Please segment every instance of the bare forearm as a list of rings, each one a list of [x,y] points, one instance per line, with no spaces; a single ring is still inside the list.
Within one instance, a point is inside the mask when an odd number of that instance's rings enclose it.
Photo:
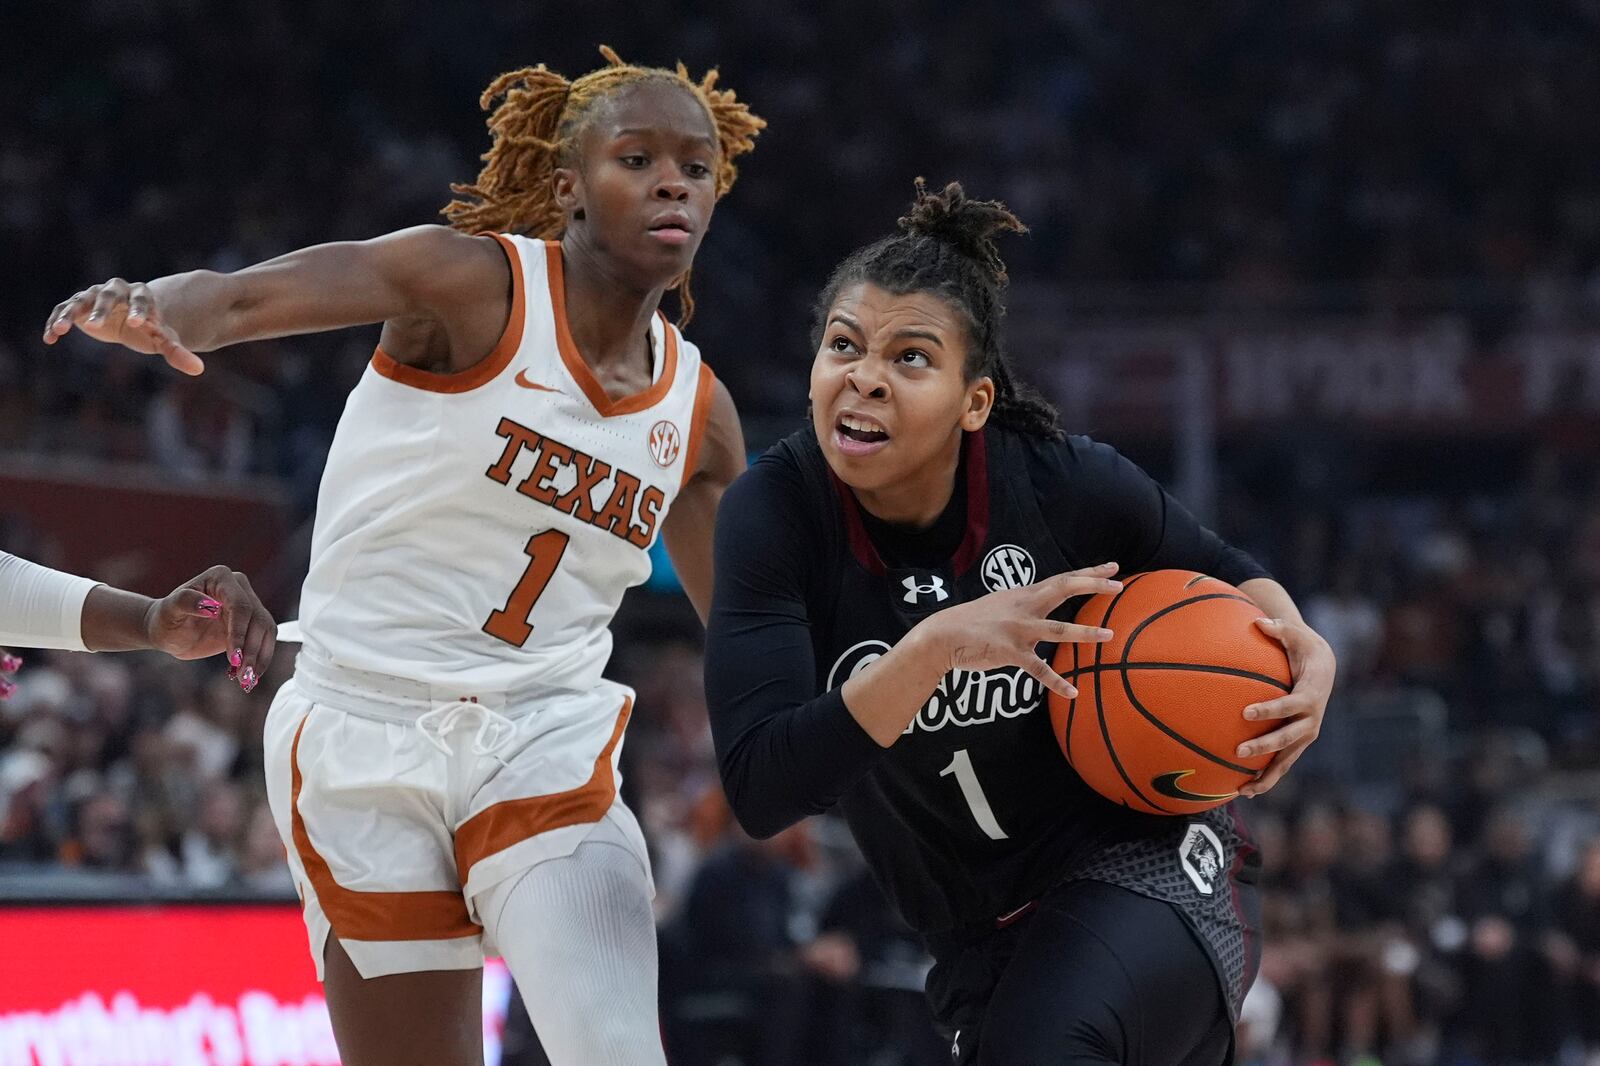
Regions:
[[[1303,619],[1300,612],[1289,593],[1281,584],[1269,578],[1256,578],[1241,583],[1238,588],[1257,605],[1267,616],[1303,624]]]
[[[350,245],[326,245],[297,251],[228,275],[204,270],[158,278],[149,285],[165,321],[191,351],[207,352],[239,343],[375,323],[411,310],[393,288],[371,273],[370,267]]]
[[[157,602],[145,596],[99,584],[90,591],[84,603],[81,623],[83,643],[92,651],[121,651],[149,649],[153,646],[149,633],[149,613]]]
[[[241,287],[236,276],[205,270],[198,270],[154,279],[149,285],[165,320],[185,346],[196,352],[207,352],[250,338],[232,336],[228,327],[230,317],[239,298]]]
[[[895,647],[845,683],[842,693],[846,707],[862,728],[882,747],[889,747],[900,736],[932,694],[945,673],[949,653],[938,648],[925,624],[911,630]]]

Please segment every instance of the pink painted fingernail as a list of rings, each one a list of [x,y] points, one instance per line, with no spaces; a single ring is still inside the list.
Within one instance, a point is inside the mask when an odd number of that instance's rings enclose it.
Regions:
[[[15,683],[8,680],[0,679],[0,700],[4,700],[10,698],[15,692],[17,687]]]
[[[7,653],[5,654],[0,654],[0,671],[9,672],[14,672],[20,669],[24,665],[24,661],[21,657]]]
[[[246,667],[243,673],[239,680],[240,687],[247,693],[252,691],[256,687],[258,680],[253,667]]]
[[[203,599],[198,606],[198,610],[202,613],[214,617],[218,615],[222,607],[222,603],[208,597]]]
[[[229,663],[234,669],[238,669],[242,663],[242,651],[239,649],[233,649],[229,655]]]

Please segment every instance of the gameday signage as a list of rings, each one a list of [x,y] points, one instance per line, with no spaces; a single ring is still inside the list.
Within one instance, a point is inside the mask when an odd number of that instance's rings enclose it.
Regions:
[[[1204,405],[1224,431],[1309,419],[1394,433],[1528,430],[1561,418],[1600,418],[1600,331],[1572,328],[1528,330],[1484,341],[1460,315],[1388,323],[1362,319],[1202,319],[1155,324],[1108,321],[1071,325],[1033,343],[1013,344],[1013,350],[1056,353],[1027,369],[1061,403],[1068,425],[1170,432],[1185,403]]]
[[[296,905],[210,905],[53,907],[0,907],[0,1066],[335,1066],[339,1062],[324,999],[308,955],[306,933]],[[510,982],[503,967],[495,962],[485,973],[484,1037],[488,1064],[497,1064]]]

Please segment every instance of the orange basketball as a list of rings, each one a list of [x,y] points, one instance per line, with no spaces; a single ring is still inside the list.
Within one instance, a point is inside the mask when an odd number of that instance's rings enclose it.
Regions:
[[[1049,703],[1055,734],[1069,763],[1088,784],[1109,799],[1145,813],[1191,815],[1227,802],[1272,759],[1269,753],[1242,760],[1235,753],[1238,744],[1277,728],[1282,722],[1245,720],[1243,708],[1288,693],[1292,677],[1284,647],[1253,624],[1264,613],[1232,585],[1194,572],[1164,569],[1128,577],[1120,594],[1094,596],[1077,611],[1076,622],[1112,629],[1114,637],[1103,644],[1061,644],[1053,667],[1080,691],[1071,701],[1050,692]]]

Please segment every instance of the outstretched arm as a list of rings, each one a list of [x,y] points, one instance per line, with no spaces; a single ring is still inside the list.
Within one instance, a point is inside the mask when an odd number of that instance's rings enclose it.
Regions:
[[[51,345],[76,327],[98,340],[161,356],[173,367],[187,374],[199,374],[205,366],[196,354],[242,342],[401,319],[428,319],[444,325],[453,357],[469,366],[491,351],[509,315],[510,266],[493,240],[471,237],[443,226],[420,226],[365,241],[329,243],[302,249],[230,274],[199,270],[136,283],[117,278],[85,289],[57,305],[46,322],[43,340]]]
[[[98,651],[159,650],[180,659],[196,659],[227,652],[230,676],[249,692],[270,665],[275,646],[275,624],[243,574],[224,566],[213,566],[158,600],[51,569],[0,551],[0,642],[9,646]],[[0,674],[14,673],[22,664],[19,657],[0,653]],[[10,695],[10,678],[0,678],[0,698]]]

